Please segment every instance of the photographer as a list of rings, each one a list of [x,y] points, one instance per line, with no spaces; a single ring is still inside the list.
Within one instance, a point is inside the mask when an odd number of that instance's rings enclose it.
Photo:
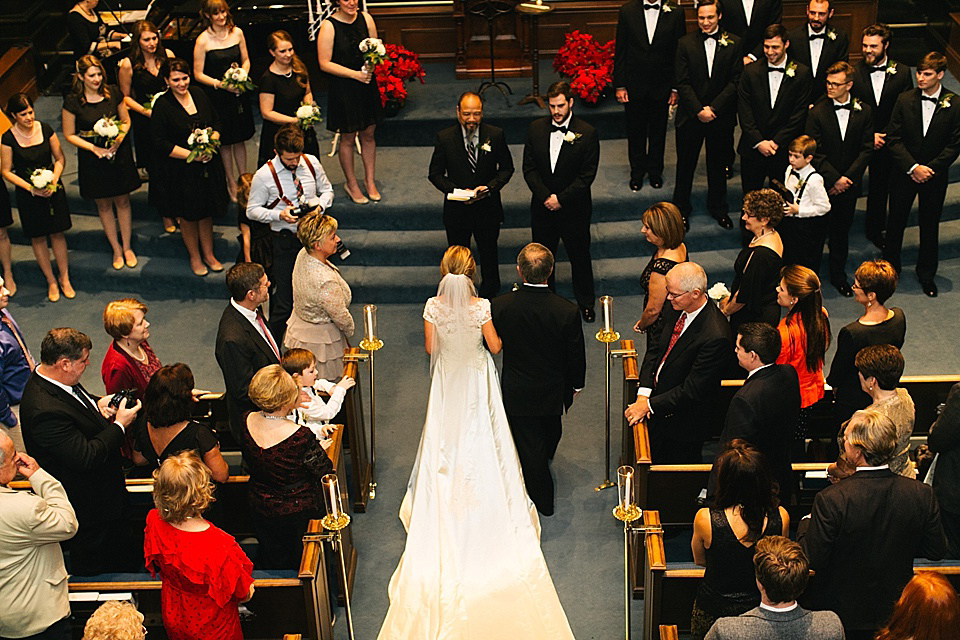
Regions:
[[[302,131],[297,124],[290,123],[282,126],[274,137],[275,156],[255,173],[251,187],[246,212],[248,219],[269,224],[272,232],[273,262],[271,279],[275,286],[271,296],[269,325],[276,342],[282,345],[287,322],[293,306],[292,273],[301,245],[296,236],[298,218],[312,211],[326,212],[333,203],[333,190],[320,162],[315,156],[303,153],[304,140]]]

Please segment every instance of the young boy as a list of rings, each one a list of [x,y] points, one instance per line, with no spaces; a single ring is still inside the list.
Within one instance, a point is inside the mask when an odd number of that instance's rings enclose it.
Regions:
[[[335,384],[323,379],[317,379],[316,359],[313,353],[307,349],[293,348],[285,352],[280,363],[301,388],[302,405],[291,414],[290,419],[311,429],[321,441],[328,439],[334,428],[327,423],[339,413],[346,391],[357,383],[353,378],[344,378]],[[328,393],[330,397],[326,402],[316,393],[318,391]]]
[[[784,247],[783,265],[800,264],[817,272],[821,263],[824,244],[828,230],[827,214],[831,207],[823,178],[814,168],[811,163],[817,148],[817,142],[810,136],[802,135],[792,141],[788,148],[789,167],[786,171],[784,181],[787,192],[793,195],[793,202],[785,205],[785,216],[778,227]]]

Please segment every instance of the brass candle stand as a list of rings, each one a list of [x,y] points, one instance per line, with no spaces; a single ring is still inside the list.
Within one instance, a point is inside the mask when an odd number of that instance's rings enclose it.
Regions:
[[[632,524],[642,517],[642,510],[634,503],[634,494],[636,481],[634,468],[629,466],[622,466],[617,469],[618,503],[612,512],[614,517],[624,523],[624,598],[625,634],[626,640],[631,640],[631,611],[632,591],[630,581],[630,559],[631,537],[634,532],[663,531],[658,527],[639,526]]]
[[[321,486],[328,513],[320,520],[324,529],[330,532],[330,539],[339,558],[344,594],[344,603],[350,640],[355,640],[352,616],[349,587],[349,577],[347,571],[341,531],[350,524],[351,518],[342,508],[337,476],[333,474],[327,474],[321,478]]]
[[[359,342],[360,348],[368,352],[367,358],[369,362],[370,384],[371,457],[370,470],[369,499],[375,499],[377,485],[376,478],[376,412],[375,389],[375,352],[381,349],[384,345],[383,341],[377,338],[377,318],[376,313],[377,309],[376,305],[369,304],[364,306],[364,339]]]
[[[594,489],[599,491],[615,486],[610,479],[610,415],[611,393],[611,370],[614,357],[629,357],[636,356],[637,352],[632,349],[613,349],[611,345],[620,339],[620,335],[613,327],[613,298],[609,296],[602,296],[600,300],[603,324],[595,336],[598,341],[604,344],[605,350],[605,408],[604,412],[605,422],[605,472],[604,481]]]

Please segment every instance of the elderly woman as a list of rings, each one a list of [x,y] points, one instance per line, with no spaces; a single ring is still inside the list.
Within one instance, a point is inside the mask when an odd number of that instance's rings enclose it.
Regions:
[[[244,459],[250,470],[249,498],[258,540],[257,567],[265,569],[296,569],[299,565],[302,547],[301,540],[310,520],[320,518],[324,513],[320,490],[320,477],[334,471],[333,465],[312,431],[286,418],[301,402],[300,389],[291,376],[279,365],[270,365],[255,373],[248,390],[251,401],[261,410],[248,413],[242,443]]]
[[[233,537],[219,529],[203,518],[203,513],[213,500],[213,489],[209,469],[193,451],[186,451],[167,458],[154,474],[153,509],[147,515],[144,544],[144,556],[147,569],[162,580],[161,604],[164,627],[170,640],[191,640],[197,638],[243,640],[237,605],[250,599],[254,590],[251,563]]]
[[[340,240],[337,234],[338,222],[330,216],[314,212],[299,220],[297,235],[303,246],[296,260],[293,272],[293,313],[288,321],[284,342],[286,348],[305,348],[314,353],[317,359],[317,375],[324,379],[337,379],[343,375],[343,349],[349,346],[347,338],[354,334],[355,324],[348,308],[352,299],[351,289],[330,260]]]
[[[902,348],[905,336],[906,322],[903,310],[896,307],[888,309],[884,304],[897,289],[898,276],[893,266],[884,259],[864,261],[856,271],[853,285],[854,299],[864,307],[863,316],[842,328],[837,334],[837,347],[827,380],[834,392],[834,410],[838,423],[846,421],[857,410],[862,409],[870,404],[872,398],[861,389],[854,360],[861,349],[872,345],[887,344]]]
[[[144,318],[148,310],[146,305],[132,297],[113,301],[107,304],[103,316],[105,330],[114,340],[108,348],[102,364],[101,373],[106,393],[112,394],[125,389],[133,389],[137,398],[141,400],[152,375],[161,368],[162,364],[148,343],[150,323]]]
[[[130,601],[107,601],[95,610],[85,624],[82,640],[145,640],[146,630],[144,626],[144,617]]]
[[[150,379],[143,397],[146,421],[137,425],[135,436],[133,459],[139,465],[145,465],[152,469],[158,469],[163,461],[172,455],[187,450],[196,452],[210,471],[214,480],[225,483],[229,475],[228,466],[221,453],[217,437],[208,427],[190,419],[195,401],[192,392],[194,385],[194,376],[187,364],[177,363],[159,369]]]
[[[687,260],[687,252],[684,242],[684,228],[683,219],[679,210],[673,203],[661,202],[650,207],[643,213],[641,231],[648,242],[657,249],[640,276],[640,285],[645,294],[643,313],[633,329],[640,333],[646,333],[648,347],[653,336],[657,336],[661,325],[661,313],[667,295],[665,274],[674,266]]]

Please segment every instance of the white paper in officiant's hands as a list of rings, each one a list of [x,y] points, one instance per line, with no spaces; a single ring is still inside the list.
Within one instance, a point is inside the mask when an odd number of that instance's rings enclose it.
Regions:
[[[467,201],[473,199],[476,194],[476,190],[455,188],[451,193],[447,194],[447,199],[453,201]]]

